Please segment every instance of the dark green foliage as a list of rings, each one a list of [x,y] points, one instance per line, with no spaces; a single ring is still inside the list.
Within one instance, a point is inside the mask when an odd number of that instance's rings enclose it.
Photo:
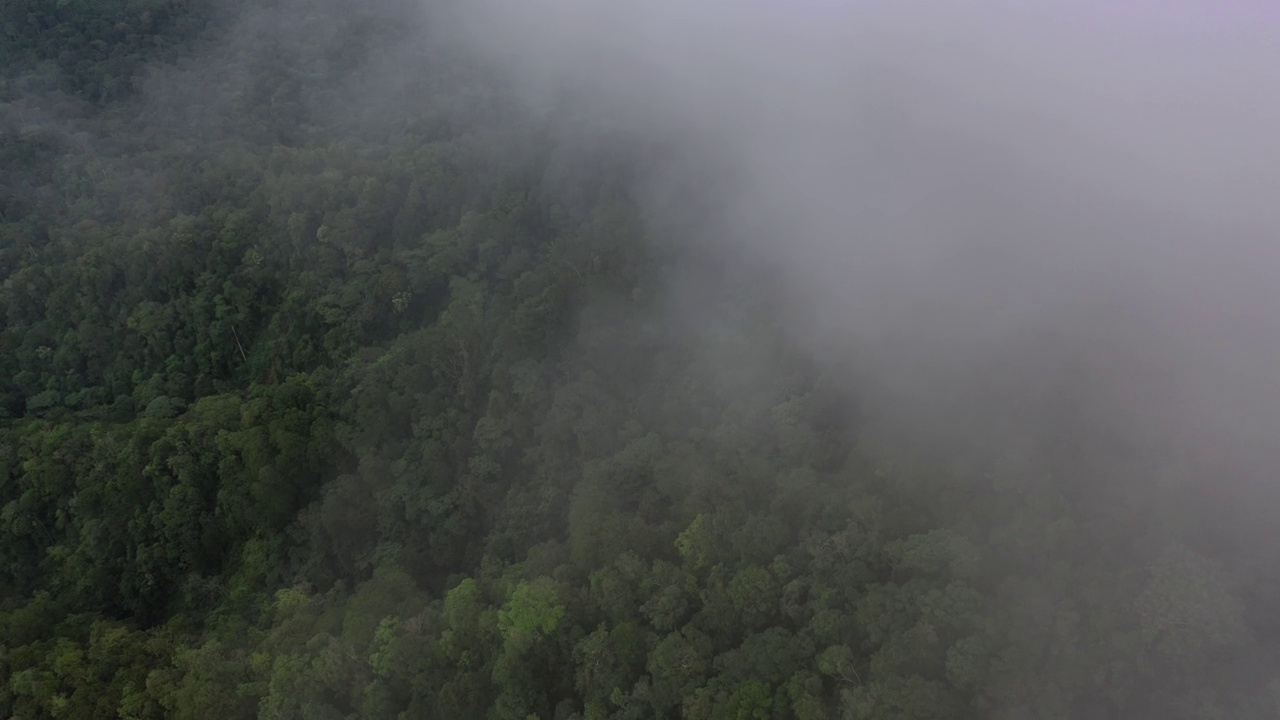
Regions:
[[[1275,717],[1280,697],[1265,650],[1276,629],[1266,582],[1170,533],[1158,509],[1139,514],[1074,489],[1080,467],[1033,473],[1002,457],[980,471],[947,470],[928,456],[889,459],[863,442],[852,399],[785,342],[767,273],[705,261],[680,236],[653,243],[636,198],[635,167],[663,160],[622,140],[592,160],[552,142],[547,122],[521,110],[493,77],[443,44],[389,80],[378,75],[422,20],[415,3],[371,3],[354,10],[325,2],[15,1],[0,4],[6,73],[0,99],[0,716],[19,718],[410,718],[681,719]],[[709,307],[674,310],[663,298],[680,272],[697,276]],[[142,93],[143,70],[172,81]]]
[[[177,48],[194,39],[216,16],[217,5],[199,0],[7,0],[0,8],[0,40],[4,40],[8,63],[51,63],[56,66],[64,87],[92,102],[102,104],[122,99],[135,90],[135,79],[145,61],[177,57]]]

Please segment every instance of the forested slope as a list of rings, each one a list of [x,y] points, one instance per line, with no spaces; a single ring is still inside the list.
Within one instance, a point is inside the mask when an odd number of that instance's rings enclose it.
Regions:
[[[634,197],[636,169],[657,161],[652,148],[562,131],[591,121],[533,113],[484,66],[428,34],[414,4],[150,2],[4,2],[5,75],[0,100],[0,716],[19,718],[799,718],[1272,718],[1280,709],[1280,687],[1265,649],[1275,642],[1272,586],[1260,571],[1176,533],[1181,486],[1156,502],[1117,490],[1081,493],[1071,476],[1030,460],[958,466],[922,454],[909,462],[863,441],[864,420],[845,376],[788,344],[769,271],[701,254],[672,217],[654,231]],[[695,277],[705,322],[674,306],[677,277]]]

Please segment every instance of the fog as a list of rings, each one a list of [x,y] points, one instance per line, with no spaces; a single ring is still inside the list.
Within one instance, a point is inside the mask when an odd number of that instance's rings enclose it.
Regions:
[[[1178,447],[1242,464],[1249,453],[1264,453],[1276,432],[1280,390],[1274,371],[1280,339],[1274,308],[1279,297],[1280,161],[1280,45],[1274,41],[1275,17],[1248,3],[954,2],[606,2],[583,0],[479,1],[458,14],[464,37],[504,69],[535,102],[571,96],[603,123],[640,137],[662,137],[716,167],[707,237],[672,240],[710,243],[717,251],[765,262],[789,280],[796,338],[823,354],[851,352],[868,375],[861,389],[916,429],[951,435],[981,430],[996,442],[1038,442],[1061,435],[1064,411],[1097,434],[1152,447]],[[660,197],[670,176],[654,175],[651,191]],[[1267,470],[1255,457],[1249,475]]]
[[[0,90],[0,126],[51,137],[0,183],[0,238],[22,264],[0,289],[14,381],[1,386],[2,443],[10,452],[0,576],[21,579],[23,598],[50,587],[174,637],[175,664],[147,649],[124,684],[182,704],[219,692],[263,713],[549,717],[749,715],[747,699],[777,716],[940,717],[1219,717],[1225,708],[1271,718],[1280,704],[1279,536],[1280,388],[1280,13],[1259,3],[1170,0],[272,0],[228,4],[165,59],[141,60],[129,93],[96,105],[56,86],[58,68],[36,64]],[[101,95],[126,72],[96,69],[79,93]],[[31,58],[64,53],[32,20]],[[550,619],[533,635],[513,625],[525,606]],[[70,657],[62,639],[46,642],[55,671]],[[52,470],[84,451],[66,478]]]

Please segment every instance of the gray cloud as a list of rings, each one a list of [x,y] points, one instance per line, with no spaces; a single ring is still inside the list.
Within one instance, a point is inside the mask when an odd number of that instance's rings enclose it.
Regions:
[[[889,404],[954,427],[968,424],[942,408],[963,408],[987,426],[1041,436],[1061,429],[1038,402],[1071,407],[1115,434],[1261,447],[1277,425],[1280,389],[1273,377],[1280,346],[1275,308],[1280,297],[1280,143],[1280,47],[1265,11],[1207,3],[1002,2],[678,1],[480,0],[462,14],[464,34],[538,99],[569,91],[604,123],[642,137],[664,137],[725,169],[715,185],[720,212],[705,243],[776,266],[805,300],[794,307],[798,339],[824,350],[853,347]]]

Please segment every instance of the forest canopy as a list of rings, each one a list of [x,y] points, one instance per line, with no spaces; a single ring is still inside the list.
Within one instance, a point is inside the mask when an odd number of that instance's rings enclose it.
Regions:
[[[488,58],[433,30],[449,4],[320,0],[10,0],[0,5],[0,675],[0,716],[15,718],[402,718],[763,720],[1033,718],[1273,718],[1280,710],[1280,626],[1273,611],[1280,574],[1230,531],[1234,510],[1183,477],[1203,469],[1183,456],[1101,444],[1105,426],[1064,420],[1035,445],[1001,439],[965,449],[906,432],[871,401],[856,358],[821,353],[796,337],[795,289],[770,265],[702,241],[717,199],[679,145],[644,137],[558,95],[533,102]],[[668,182],[661,216],[647,178]]]

